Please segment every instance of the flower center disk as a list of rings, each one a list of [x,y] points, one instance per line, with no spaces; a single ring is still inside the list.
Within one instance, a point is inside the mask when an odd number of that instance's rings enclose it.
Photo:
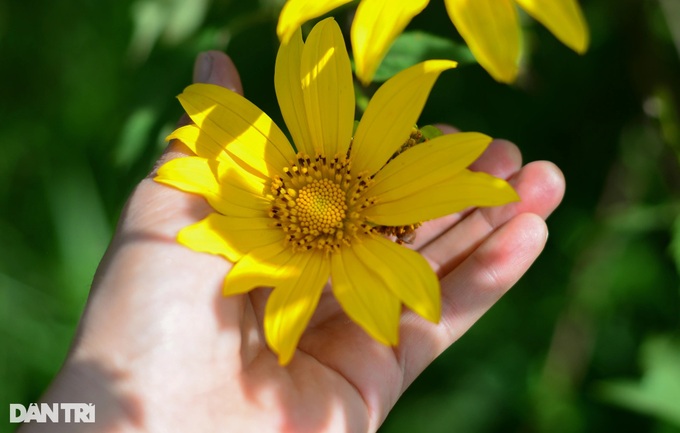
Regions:
[[[365,197],[365,190],[372,181],[367,174],[351,175],[351,161],[337,156],[329,160],[321,154],[313,158],[305,154],[299,153],[296,160],[283,169],[285,177],[276,176],[272,179],[271,188],[273,200],[269,215],[286,234],[285,241],[294,251],[320,250],[329,253],[336,252],[343,246],[349,246],[353,240],[362,235],[376,234],[375,228],[367,223],[362,215],[363,210],[375,203],[375,198]]]
[[[301,189],[296,200],[296,205],[301,226],[308,229],[310,233],[317,235],[321,233],[330,233],[337,229],[343,228],[343,221],[346,215],[345,210],[347,209],[345,193],[338,185],[327,179],[316,180]]]

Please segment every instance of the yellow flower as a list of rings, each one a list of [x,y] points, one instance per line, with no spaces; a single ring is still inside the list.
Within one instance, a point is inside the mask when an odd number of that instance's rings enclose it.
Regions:
[[[265,307],[264,328],[266,341],[284,366],[288,363],[330,277],[333,294],[348,316],[379,342],[396,346],[402,303],[430,321],[437,322],[440,316],[439,282],[423,256],[385,237],[399,228],[475,206],[496,206],[518,199],[508,183],[484,173],[472,172],[465,168],[480,155],[491,139],[479,133],[463,133],[438,137],[395,154],[408,139],[433,84],[441,72],[456,65],[449,61],[428,61],[405,70],[383,85],[371,100],[353,136],[354,96],[349,58],[338,25],[330,18],[317,24],[304,44],[299,31],[280,47],[276,62],[275,87],[282,113],[297,149],[297,154],[283,133],[265,113],[241,96],[222,87],[206,84],[191,84],[178,98],[195,124],[181,127],[168,137],[182,141],[197,155],[171,160],[160,168],[156,181],[205,197],[215,211],[203,220],[180,231],[177,241],[197,251],[221,255],[235,263],[224,281],[224,295],[242,294],[262,285],[274,287]]]
[[[521,35],[516,4],[540,22],[568,47],[581,54],[587,50],[589,39],[588,29],[577,0],[444,0],[450,18],[480,64],[498,81],[508,83],[513,82],[517,75],[521,41]],[[430,0],[361,0],[352,24],[351,35],[357,77],[365,84],[369,83],[393,41],[404,29],[413,17],[422,11]],[[302,23],[322,15],[352,0],[288,0],[281,12],[277,29],[280,39],[285,43]]]

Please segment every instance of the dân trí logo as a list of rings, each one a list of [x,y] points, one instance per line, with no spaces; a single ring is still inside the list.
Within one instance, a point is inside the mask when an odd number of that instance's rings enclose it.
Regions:
[[[31,403],[27,408],[22,404],[10,403],[10,423],[31,423],[29,422],[44,423],[48,422],[57,423],[95,423],[95,405],[92,403],[40,403],[42,404]]]

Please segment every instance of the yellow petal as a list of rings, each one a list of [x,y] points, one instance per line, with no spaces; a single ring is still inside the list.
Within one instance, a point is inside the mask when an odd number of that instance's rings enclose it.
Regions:
[[[277,241],[255,249],[249,252],[238,261],[226,276],[223,288],[223,295],[228,296],[244,293],[261,286],[275,286],[285,279],[299,276],[300,269],[296,261],[297,255],[293,253],[291,249],[282,242]]]
[[[270,118],[252,103],[236,93],[221,86],[200,83],[189,86],[178,97],[185,110],[203,134],[225,147],[236,156],[263,173],[274,173],[281,174],[283,169],[294,157],[293,149],[284,134]]]
[[[247,217],[255,217],[265,215],[270,204],[263,196],[249,192],[227,184],[220,184],[217,179],[219,162],[197,157],[183,157],[170,160],[158,169],[158,173],[154,180],[160,183],[172,186],[186,192],[194,193],[203,196],[215,210],[223,214]]]
[[[219,197],[220,186],[217,179],[218,175],[218,162],[199,157],[190,157],[175,158],[167,162],[160,167],[154,180],[160,183],[173,186],[183,191],[198,194],[205,196],[213,195]]]
[[[264,198],[270,191],[270,185],[271,179],[263,176],[262,174],[241,161],[233,159],[229,154],[219,162],[217,174],[219,181],[223,188],[229,186],[240,189],[254,195]]]
[[[540,22],[554,34],[559,40],[572,49],[582,55],[587,50],[589,43],[589,33],[586,21],[576,0],[515,0],[527,13]]]
[[[441,60],[431,60],[413,66],[397,74],[380,87],[369,103],[356,131],[351,153],[353,169],[357,173],[367,171],[372,174],[378,171],[409,137],[410,133],[422,110],[431,89],[441,72],[456,66],[456,62]]]
[[[350,63],[343,37],[337,23],[330,17],[318,23],[311,32],[303,48],[301,66],[302,90],[312,143],[315,151],[330,157],[346,153],[350,143],[353,128],[355,101]]]
[[[517,76],[520,51],[520,40],[521,36],[517,13],[513,0],[445,0],[448,13],[452,21],[479,63],[483,67],[498,81],[506,83],[513,82]]]
[[[439,321],[441,313],[441,301],[439,281],[429,264],[420,254],[397,244],[382,237],[379,237],[351,247],[364,265],[383,280],[383,285],[393,292],[404,304],[421,316],[435,323]]]
[[[249,153],[245,155],[240,152],[250,164],[243,160],[237,157],[231,152],[204,133],[194,124],[190,124],[179,128],[169,135],[166,140],[178,139],[190,148],[193,152],[199,156],[207,159],[216,160],[220,163],[219,168],[223,171],[236,165],[250,174],[258,176],[261,182],[267,181],[270,177],[266,164],[263,158],[258,158]],[[233,149],[239,146],[234,144]]]
[[[218,160],[224,157],[225,153],[225,147],[217,142],[199,129],[195,124],[188,124],[177,129],[165,138],[168,141],[175,139],[179,140],[192,150],[197,156],[209,159],[214,159]]]
[[[497,206],[520,200],[517,194],[506,181],[494,177],[486,173],[463,170],[451,178],[442,182],[422,188],[402,197],[395,197],[388,201],[379,201],[383,197],[378,197],[378,203],[364,211],[364,215],[372,222],[379,225],[398,226],[411,224],[416,222],[429,220],[457,212],[469,207]]]
[[[309,129],[309,124],[305,109],[300,69],[303,45],[301,33],[299,29],[291,38],[288,43],[282,43],[277,54],[275,72],[275,86],[278,102],[284,119],[298,150],[311,155],[315,153]]]
[[[247,253],[258,248],[279,242],[283,243],[284,233],[280,228],[272,227],[272,221],[270,217],[243,218],[231,217],[214,213],[197,223],[186,227],[178,233],[178,242],[196,251],[220,255],[233,262],[240,260]]]
[[[398,344],[398,329],[401,310],[401,303],[386,285],[385,280],[372,269],[368,264],[363,262],[353,248],[345,248],[331,256],[331,276],[333,293],[347,315],[367,332],[371,337],[384,344],[393,346]]]
[[[427,5],[430,0],[362,0],[356,11],[351,30],[351,37],[354,56],[356,75],[364,85],[370,83],[379,65],[395,39],[405,28],[414,16],[420,13]]]
[[[400,154],[375,175],[375,182],[366,193],[369,196],[379,196],[380,200],[389,201],[446,180],[466,168],[481,155],[491,141],[491,137],[475,132],[443,135],[413,147]]]
[[[265,307],[264,328],[267,343],[279,357],[279,363],[284,366],[290,362],[300,339],[309,321],[317,306],[323,288],[329,278],[329,260],[322,254],[316,253],[297,254],[294,260],[298,268],[298,275],[287,278],[276,285],[269,298]]]
[[[277,33],[282,43],[286,43],[300,26],[307,21],[325,14],[338,7],[352,1],[353,0],[326,0],[322,1],[316,0],[288,0],[282,9],[277,26]]]

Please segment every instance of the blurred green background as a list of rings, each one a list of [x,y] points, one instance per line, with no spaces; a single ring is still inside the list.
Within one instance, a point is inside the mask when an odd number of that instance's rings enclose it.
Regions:
[[[479,66],[469,63],[441,77],[428,102],[420,123],[448,122],[464,130],[475,130],[516,142],[527,160],[549,159],[562,168],[568,181],[565,202],[549,220],[550,238],[545,251],[527,275],[467,334],[432,365],[405,394],[381,429],[383,433],[402,432],[680,432],[680,136],[680,0],[581,0],[593,37],[586,56],[575,55],[535,21],[523,16],[525,30],[523,74],[513,87],[495,83]],[[193,59],[203,49],[224,49],[239,67],[247,97],[279,122],[281,118],[274,96],[273,68],[278,42],[274,32],[281,0],[131,0],[0,2],[0,378],[0,412],[11,402],[35,402],[63,362],[88,294],[91,278],[109,240],[126,197],[152,165],[182,109],[174,98],[190,81]],[[440,1],[436,0],[408,28],[461,42]],[[352,7],[335,14],[347,31]]]

